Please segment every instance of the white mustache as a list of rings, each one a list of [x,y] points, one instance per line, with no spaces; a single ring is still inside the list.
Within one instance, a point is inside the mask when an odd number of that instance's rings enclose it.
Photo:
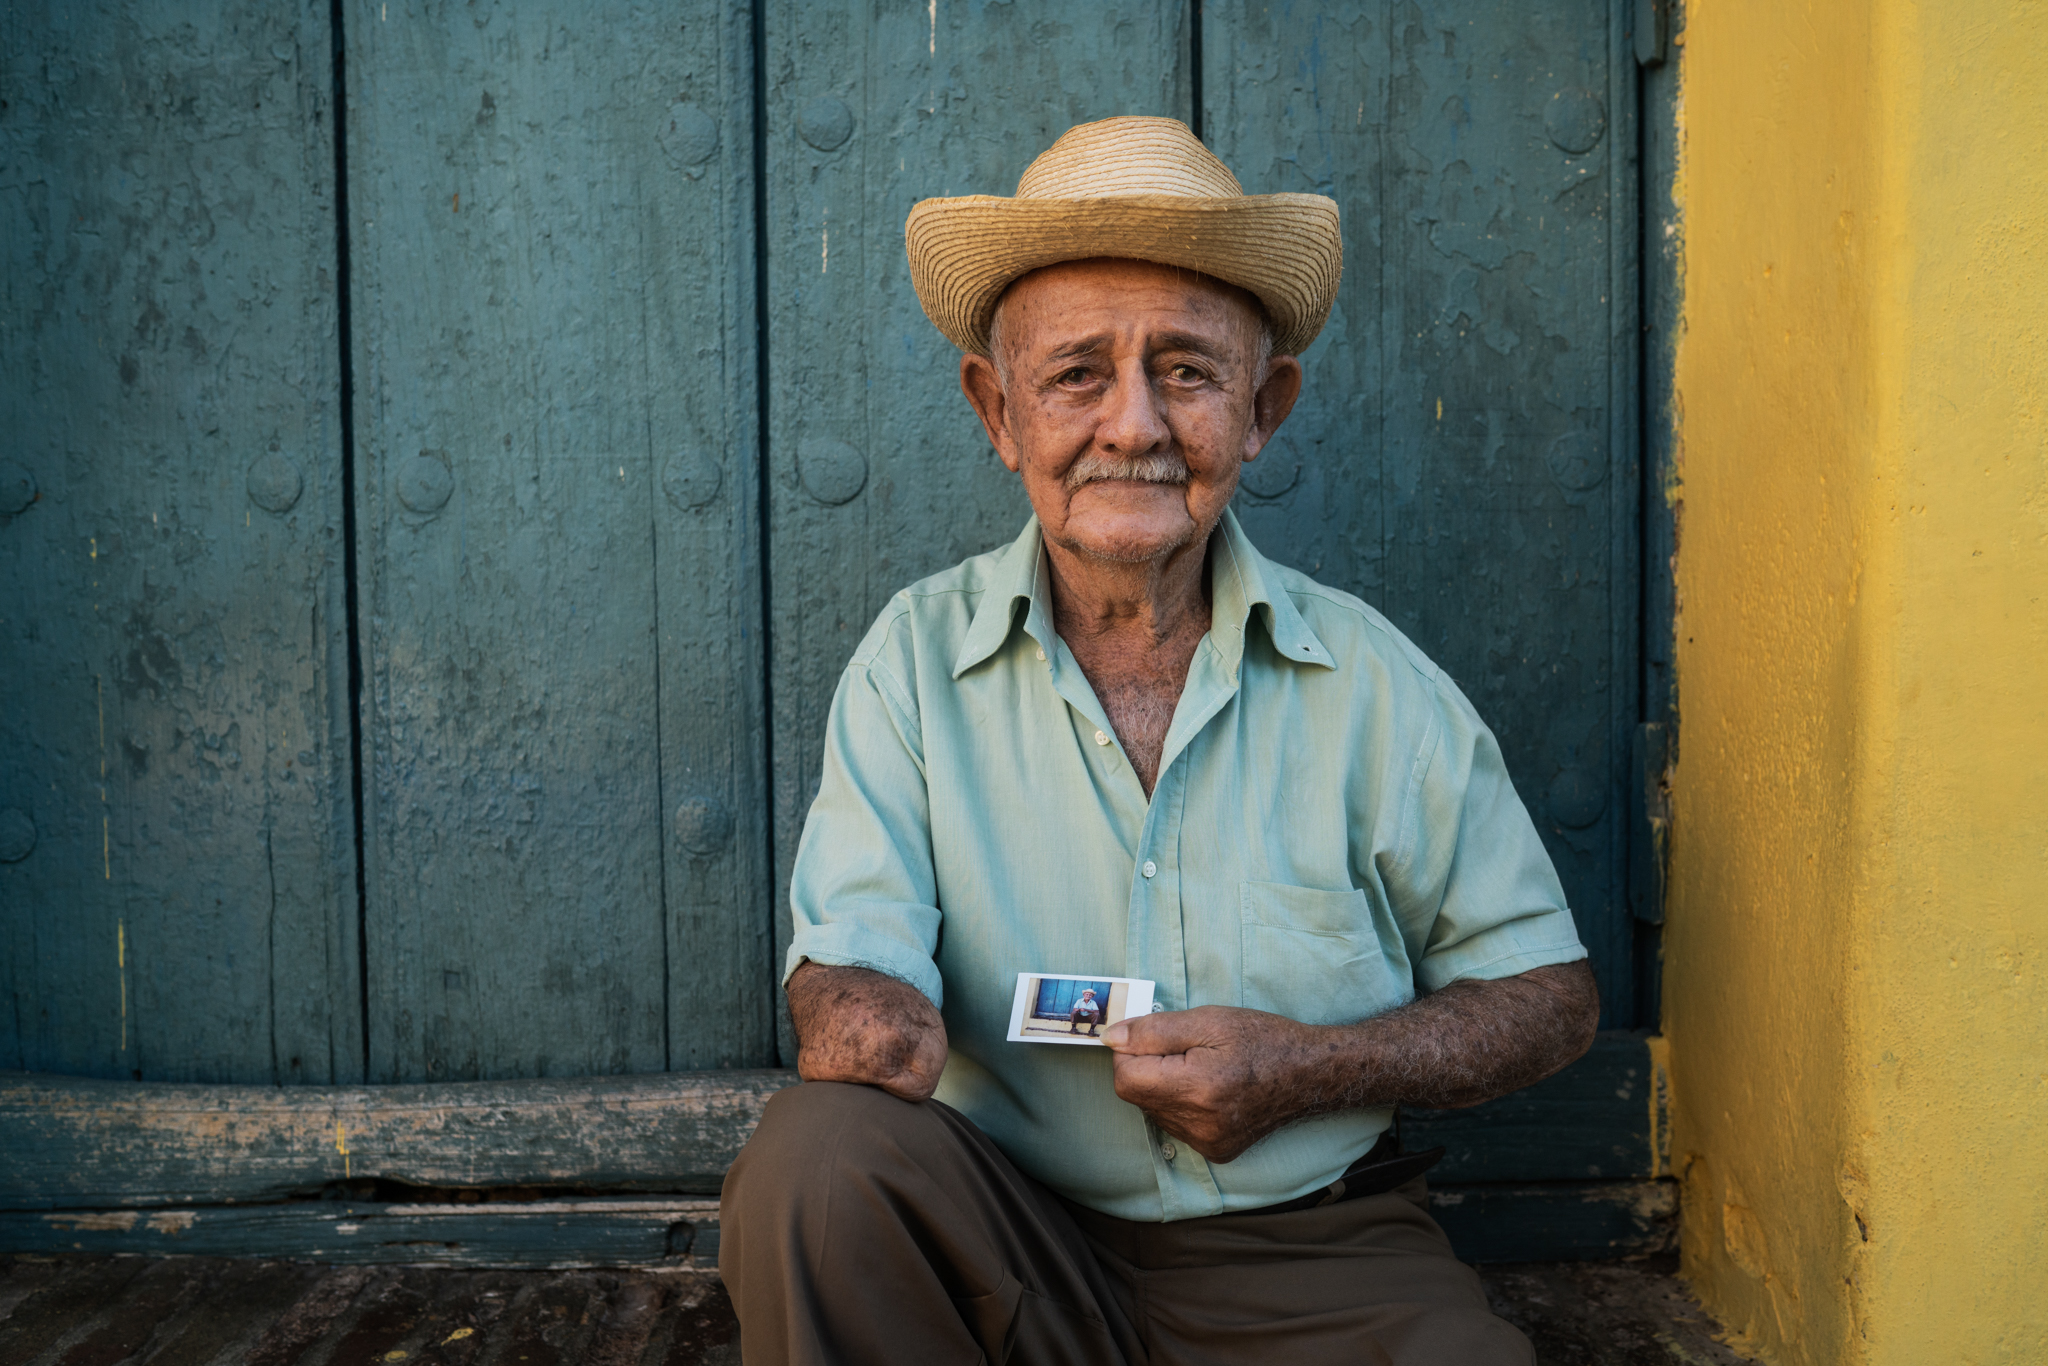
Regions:
[[[1160,453],[1128,459],[1119,459],[1093,454],[1085,455],[1076,461],[1063,480],[1066,489],[1071,493],[1089,483],[1104,480],[1124,480],[1183,485],[1189,482],[1191,473],[1185,461],[1176,453]]]

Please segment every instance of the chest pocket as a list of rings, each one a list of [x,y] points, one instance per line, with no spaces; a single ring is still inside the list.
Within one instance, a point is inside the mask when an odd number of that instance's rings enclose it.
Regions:
[[[1396,936],[1389,952],[1376,929],[1370,901],[1363,890],[1326,891],[1273,883],[1241,882],[1241,1004],[1311,1024],[1353,1024],[1413,999],[1412,972]]]

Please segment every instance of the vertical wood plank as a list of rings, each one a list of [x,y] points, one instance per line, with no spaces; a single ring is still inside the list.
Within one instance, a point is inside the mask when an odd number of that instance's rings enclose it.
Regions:
[[[1270,5],[1224,0],[1205,8],[1205,97],[1209,142],[1253,190],[1312,189],[1337,197],[1345,216],[1346,277],[1332,326],[1307,355],[1308,389],[1276,450],[1249,467],[1239,507],[1254,541],[1381,608],[1456,678],[1500,738],[1511,772],[1551,851],[1595,962],[1611,1023],[1633,1024],[1629,923],[1625,897],[1627,732],[1635,717],[1635,478],[1632,66],[1617,69],[1611,0],[1513,8],[1456,0]]]
[[[325,3],[81,3],[0,10],[0,636],[0,991],[0,1065],[111,1077],[285,1083],[361,1078],[343,604],[329,18]]]
[[[349,9],[353,250],[364,624],[372,1078],[387,1081],[627,1072],[761,1059],[769,1045],[761,891],[757,575],[751,279],[751,97],[746,16],[708,2],[650,8],[597,1],[560,13],[517,4],[380,1]]]
[[[1009,194],[1030,161],[1072,125],[1117,114],[1189,115],[1187,5],[1166,0],[1120,6],[817,4],[769,0],[767,14],[769,382],[768,461],[775,815],[777,972],[789,937],[788,872],[816,786],[826,710],[846,659],[890,594],[923,576],[1014,537],[1031,510],[1014,478],[1001,467],[959,389],[957,354],[919,309],[903,254],[903,219],[915,202],[934,195]]]

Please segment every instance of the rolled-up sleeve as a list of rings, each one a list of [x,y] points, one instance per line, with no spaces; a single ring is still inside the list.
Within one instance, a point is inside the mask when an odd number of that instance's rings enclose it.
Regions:
[[[828,716],[819,791],[807,817],[790,884],[794,934],[785,962],[784,981],[805,961],[873,969],[909,983],[943,1006],[941,978],[933,959],[941,922],[931,850],[928,795],[917,712],[909,690],[875,661],[858,656],[842,675]]]
[[[1389,891],[1413,950],[1419,948],[1415,975],[1421,989],[1432,992],[1459,978],[1495,979],[1587,957],[1551,860],[1507,772],[1497,741],[1455,685],[1438,675],[1431,738],[1420,761],[1409,828],[1413,842]]]

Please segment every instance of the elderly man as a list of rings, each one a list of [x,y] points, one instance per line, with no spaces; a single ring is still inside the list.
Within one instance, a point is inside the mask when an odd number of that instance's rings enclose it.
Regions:
[[[1303,351],[1327,317],[1340,271],[1336,205],[1315,195],[1249,196],[1183,126],[1165,119],[1117,119],[1073,129],[1027,170],[1016,197],[925,201],[908,222],[913,279],[929,316],[963,351],[961,386],[1035,513],[1015,542],[909,587],[890,602],[846,667],[829,717],[822,783],[796,858],[787,988],[805,1084],[778,1094],[726,1182],[721,1262],[750,1362],[1531,1363],[1425,1211],[1420,1173],[1433,1155],[1403,1155],[1389,1133],[1396,1105],[1467,1106],[1545,1077],[1584,1052],[1598,1015],[1594,986],[1557,880],[1488,731],[1450,680],[1369,606],[1262,557],[1227,510],[1243,463],[1260,455],[1301,391]],[[1151,978],[1159,1013],[1109,1026],[1101,1050],[1006,1042],[1012,988],[1021,972]]]
[[[1070,1012],[1070,1032],[1079,1034],[1078,1024],[1085,1019],[1090,1024],[1089,1035],[1096,1036],[1101,1018],[1101,1006],[1096,1002],[1094,989],[1084,989]]]

